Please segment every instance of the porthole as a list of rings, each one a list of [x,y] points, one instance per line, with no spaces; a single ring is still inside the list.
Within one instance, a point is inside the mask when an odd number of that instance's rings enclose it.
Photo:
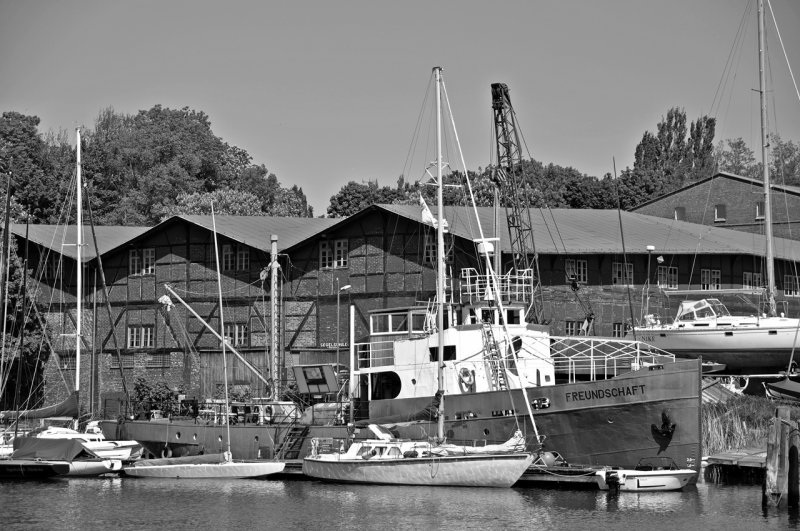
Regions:
[[[175,438],[179,440],[181,438],[181,434],[180,432],[176,432],[175,437]]]
[[[196,441],[198,436],[197,435],[195,432],[193,435],[193,440]]]
[[[254,439],[254,440],[257,444],[259,441],[259,436],[255,436]]]
[[[484,428],[483,432],[484,436],[488,436],[490,433],[489,429],[488,428]]]

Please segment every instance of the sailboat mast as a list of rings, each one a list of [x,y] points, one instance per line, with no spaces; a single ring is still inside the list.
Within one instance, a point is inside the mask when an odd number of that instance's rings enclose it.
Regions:
[[[441,67],[434,67],[436,86],[436,153],[437,175],[437,281],[436,285],[437,315],[437,331],[438,335],[437,350],[437,376],[439,397],[437,435],[439,441],[444,441],[444,391],[443,387],[444,371],[444,285],[445,279],[443,213],[442,151],[441,130]]]
[[[764,11],[763,0],[759,0],[758,5],[759,60],[759,82],[760,104],[761,140],[764,192],[764,216],[766,247],[766,265],[768,312],[770,316],[777,316],[775,297],[774,260],[772,227],[768,147],[769,147],[766,129],[767,123],[766,81],[765,66],[765,52],[766,44]]]
[[[217,279],[218,288],[220,331],[222,350],[224,389],[224,398],[225,402],[227,439],[226,444],[226,461],[231,460],[231,451],[230,418],[228,388],[227,367],[226,344],[224,326],[223,303],[218,245],[214,209],[212,204],[211,209],[212,219],[212,223]]]
[[[83,236],[82,232],[83,228],[82,213],[82,195],[81,138],[79,127],[76,131],[76,223],[77,227],[76,252],[77,269],[76,284],[76,344],[75,357],[76,361],[75,370],[75,392],[79,392],[80,386],[81,346],[82,329],[81,325],[82,321],[82,256]]]

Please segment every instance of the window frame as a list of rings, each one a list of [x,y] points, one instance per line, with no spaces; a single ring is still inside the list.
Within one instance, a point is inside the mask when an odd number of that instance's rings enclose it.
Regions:
[[[686,210],[684,206],[676,206],[678,207],[674,207],[673,214],[673,219],[677,221],[685,221],[686,219]]]
[[[784,275],[784,280],[783,289],[785,297],[800,297],[800,277],[793,275]]]
[[[575,281],[580,284],[588,284],[588,260],[576,259],[565,259],[565,273],[569,279],[571,275],[575,277]]]
[[[657,286],[663,289],[670,290],[675,290],[679,289],[679,272],[677,266],[667,266],[659,265],[657,268]]]
[[[578,321],[565,320],[565,327],[564,325],[565,336],[569,336],[571,337],[580,335],[581,325]]]
[[[726,204],[715,204],[714,207],[714,222],[726,222]]]
[[[721,289],[721,270],[717,269],[703,268],[700,272],[700,291],[712,291]]]
[[[756,201],[755,205],[756,209],[755,216],[755,220],[764,220],[765,218],[765,201]]]
[[[619,286],[634,286],[634,265],[631,261],[627,263],[623,262],[618,262],[614,261],[612,264],[612,285]],[[625,277],[622,276],[623,270],[625,273]],[[625,282],[627,279],[629,282]]]
[[[340,269],[347,268],[349,264],[349,240],[345,238],[344,239],[326,240],[321,240],[319,250],[319,261],[320,269]]]

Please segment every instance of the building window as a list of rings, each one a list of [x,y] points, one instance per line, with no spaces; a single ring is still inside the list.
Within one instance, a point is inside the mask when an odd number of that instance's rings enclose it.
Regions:
[[[714,222],[722,222],[726,221],[726,204],[717,204],[714,208],[714,217],[715,215]]]
[[[250,266],[250,259],[249,247],[242,245],[237,245],[236,258],[237,265],[236,266],[238,271],[245,271],[249,270]]]
[[[680,221],[684,221],[686,217],[685,207],[680,206],[682,207],[675,207],[674,212],[674,219]]]
[[[121,354],[121,356],[113,355],[111,357],[111,369],[120,369],[120,356],[122,361],[122,369],[134,369],[134,358],[133,354]]]
[[[760,202],[756,202],[756,206],[755,219],[758,220],[763,220],[764,218],[765,206],[763,201],[758,201]]]
[[[225,324],[225,338],[228,343],[233,346],[249,346],[249,330],[247,324],[237,323]]]
[[[153,353],[148,355],[147,360],[147,368],[163,368],[171,366],[169,353]]]
[[[320,268],[344,268],[348,266],[348,239],[341,239],[332,241],[325,240],[320,242]]]
[[[579,335],[580,329],[580,323],[576,321],[565,321],[565,336],[575,336]]]
[[[63,370],[75,370],[77,366],[76,352],[72,352],[60,353],[59,358],[62,371]]]
[[[141,274],[141,269],[142,265],[141,256],[140,250],[136,249],[130,249],[129,252],[129,275],[137,275]]]
[[[625,264],[621,262],[612,262],[612,285],[626,285],[633,286],[633,264],[629,263]]]
[[[127,348],[154,348],[154,325],[128,325],[127,344]]]
[[[751,272],[743,272],[743,282],[742,286],[746,289],[754,289],[759,288],[763,286],[763,281],[761,273]]]
[[[142,249],[129,249],[129,275],[150,275],[155,274],[155,248],[146,248]]]
[[[612,337],[619,338],[624,337],[624,327],[623,323],[619,322],[617,322],[612,324]]]
[[[578,283],[587,283],[588,279],[588,262],[585,260],[581,260],[567,259],[565,262],[565,269],[567,278],[570,282],[573,280]]]
[[[719,290],[721,285],[721,275],[720,270],[701,269],[701,290]]]
[[[423,261],[427,264],[435,264],[437,252],[437,237],[435,233],[428,233],[425,237],[425,243]],[[454,254],[454,241],[451,233],[444,233],[445,258],[445,262],[449,264],[453,264]]]
[[[669,266],[658,266],[657,277],[657,285],[663,289],[678,289],[678,268]]]
[[[223,271],[230,271],[235,270],[235,257],[234,246],[230,244],[223,244],[222,247],[222,267]]]
[[[800,283],[797,276],[789,275],[784,275],[784,295],[788,297],[796,297],[800,296]]]

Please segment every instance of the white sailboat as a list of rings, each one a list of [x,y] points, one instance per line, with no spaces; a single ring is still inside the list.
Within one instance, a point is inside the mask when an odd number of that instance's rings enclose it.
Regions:
[[[234,461],[231,452],[230,422],[226,421],[227,432],[226,449],[225,453],[202,456],[193,456],[148,460],[140,460],[124,468],[125,475],[136,477],[165,478],[256,478],[282,472],[286,463],[274,461]],[[212,219],[220,314],[219,334],[224,337],[224,320],[218,245],[215,219],[212,205]],[[224,384],[225,410],[229,411],[228,396],[226,340],[221,340],[222,350]]]
[[[330,481],[406,485],[511,487],[533,462],[533,455],[522,450],[526,447],[520,433],[514,439],[522,439],[521,443],[512,442],[507,446],[488,449],[485,453],[471,453],[464,447],[445,444],[444,426],[445,414],[444,383],[444,295],[445,275],[442,161],[441,114],[441,93],[442,89],[441,68],[435,66],[437,132],[436,139],[437,195],[438,210],[437,217],[437,332],[439,336],[437,355],[439,395],[437,437],[435,442],[397,439],[374,425],[369,426],[377,438],[353,442],[346,452],[335,451],[324,453],[319,452],[319,441],[312,445],[312,454],[303,460],[303,473],[307,476]]]
[[[799,339],[800,319],[777,315],[775,296],[775,277],[768,149],[767,124],[767,101],[765,52],[766,44],[763,0],[758,1],[759,75],[760,110],[764,200],[764,231],[766,242],[765,278],[766,282],[767,313],[763,315],[731,315],[722,302],[714,298],[686,301],[682,302],[673,322],[662,322],[651,316],[646,316],[644,321],[627,334],[681,357],[696,358],[722,365],[717,373],[751,375],[782,372],[788,368]]]

